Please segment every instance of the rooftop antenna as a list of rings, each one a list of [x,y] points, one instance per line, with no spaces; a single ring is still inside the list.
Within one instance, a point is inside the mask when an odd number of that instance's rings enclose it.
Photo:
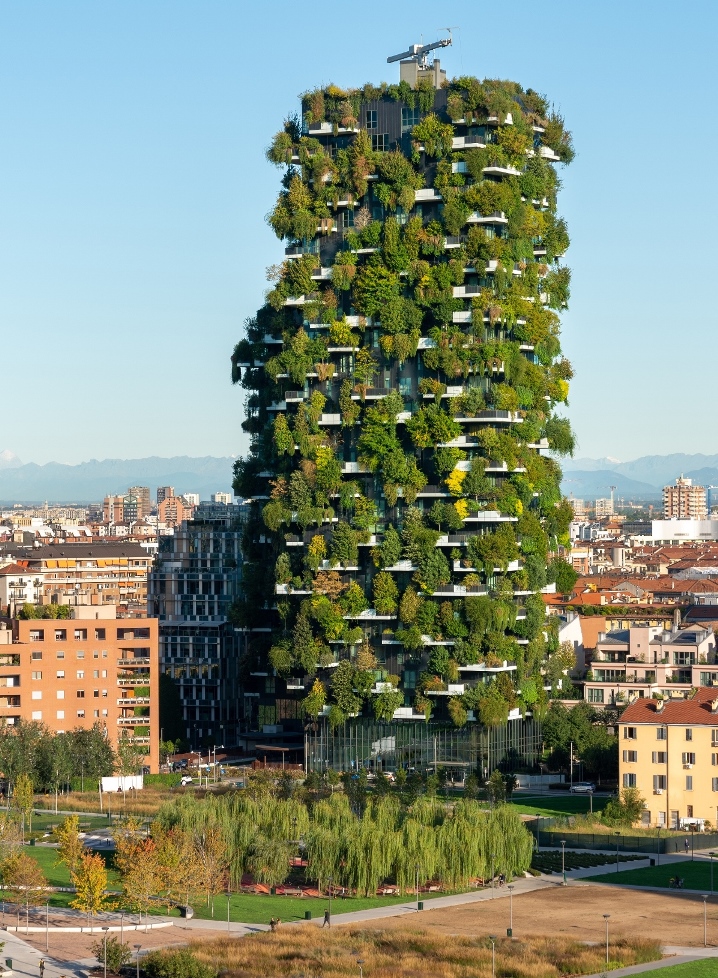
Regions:
[[[387,58],[387,63],[393,63],[399,61],[415,61],[420,67],[425,68],[427,65],[427,55],[434,50],[452,45],[452,41],[451,28],[441,28],[449,31],[449,37],[426,45],[420,45],[414,44],[406,51]]]

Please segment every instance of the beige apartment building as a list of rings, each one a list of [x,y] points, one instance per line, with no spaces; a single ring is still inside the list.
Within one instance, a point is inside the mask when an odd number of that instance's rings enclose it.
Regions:
[[[662,700],[640,699],[628,706],[621,717],[619,728],[619,775],[621,787],[637,788],[646,803],[641,819],[642,826],[683,829],[693,825],[701,828],[718,825],[718,689],[699,688],[685,695],[673,696]]]
[[[15,562],[0,569],[0,607],[12,617],[24,603],[45,604],[91,605],[96,606],[111,605],[117,608],[118,615],[142,616],[146,613],[147,597],[147,575],[154,558],[140,543],[126,543],[95,543],[47,545],[30,552],[18,552]]]
[[[631,624],[628,628],[599,633],[593,657],[584,688],[584,699],[597,706],[613,705],[656,694],[669,695],[673,692],[685,693],[696,687],[718,687],[718,656],[716,652],[716,637],[711,629],[693,625],[684,628]]]
[[[159,770],[159,698],[158,623],[154,618],[117,618],[112,607],[77,606],[71,619],[0,620],[0,724],[13,726],[19,719],[40,721],[57,734],[78,727],[87,728],[98,722],[104,726],[114,747],[123,736],[146,750],[145,765],[152,774]]]
[[[663,511],[664,519],[682,519],[705,520],[707,516],[706,490],[703,486],[693,485],[692,480],[681,477],[676,480],[675,485],[663,487]]]

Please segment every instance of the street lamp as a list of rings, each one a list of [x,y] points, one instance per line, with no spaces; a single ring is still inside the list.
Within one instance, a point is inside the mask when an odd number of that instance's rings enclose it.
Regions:
[[[512,937],[513,927],[513,908],[512,904],[514,885],[509,883],[508,888],[510,899],[510,924],[507,936]]]
[[[492,978],[495,978],[495,947],[496,935],[489,935],[489,938],[492,944]]]
[[[704,946],[707,947],[707,895],[703,894],[702,897],[703,901],[704,931]]]
[[[135,944],[134,946],[136,953],[136,978],[140,978],[139,959],[139,953],[142,946],[141,944]]]
[[[562,885],[567,885],[566,877],[565,864],[565,852],[566,840],[561,840],[562,852],[562,872],[563,880]]]
[[[605,921],[606,939],[606,963],[608,966],[609,960],[609,936],[608,923],[610,914],[602,914]]]
[[[415,885],[416,893],[417,913],[419,910],[419,865],[417,861],[415,869],[416,871]]]
[[[108,925],[101,928],[104,933],[103,944],[104,972],[104,978],[107,978],[107,933],[109,929]]]
[[[358,958],[357,963],[359,967],[360,974],[360,978],[363,978],[363,967],[364,961],[363,959],[359,959]]]
[[[124,909],[121,913],[121,931],[120,940],[121,944],[124,944],[124,919],[125,913]]]
[[[494,887],[495,886],[494,877],[495,877],[494,864],[495,855],[492,851],[491,856],[491,897],[493,900],[494,894]]]
[[[711,896],[713,893],[713,859],[715,855],[715,851],[709,851],[710,863],[710,888]]]
[[[331,900],[332,892],[331,894],[332,883],[332,879],[331,875],[328,879],[328,891],[329,907],[328,911],[329,917],[328,924],[331,929]]]
[[[46,954],[49,950],[48,942],[49,938],[49,901],[46,901]]]

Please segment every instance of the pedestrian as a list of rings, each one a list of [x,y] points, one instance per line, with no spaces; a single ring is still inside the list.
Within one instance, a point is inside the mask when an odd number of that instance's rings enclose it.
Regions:
[[[44,978],[45,965],[45,961],[41,957],[39,964],[39,966],[40,978]]]
[[[276,929],[277,923],[274,917],[273,916],[270,920],[270,929],[273,933]]]
[[[324,913],[324,919],[322,927],[327,926],[331,927],[330,911],[327,908]]]
[[[684,844],[684,846],[686,854],[688,853],[690,846],[689,840],[690,839],[686,838]]]

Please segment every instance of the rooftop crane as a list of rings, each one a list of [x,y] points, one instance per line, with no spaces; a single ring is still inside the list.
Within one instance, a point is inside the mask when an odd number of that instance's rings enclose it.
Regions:
[[[426,67],[427,63],[427,55],[433,50],[453,45],[451,33],[448,38],[439,40],[426,45],[412,45],[409,50],[404,52],[387,58],[387,63],[393,63],[399,61],[407,60],[416,61],[421,67]]]

